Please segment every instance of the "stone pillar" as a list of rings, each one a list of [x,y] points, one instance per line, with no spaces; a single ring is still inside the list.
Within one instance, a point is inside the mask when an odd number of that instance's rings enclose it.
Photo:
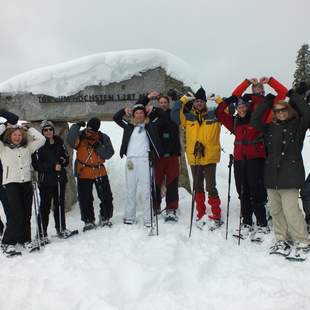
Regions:
[[[71,210],[72,206],[77,202],[77,194],[76,183],[75,179],[73,175],[73,167],[72,162],[73,154],[74,154],[73,149],[66,144],[65,139],[69,129],[68,123],[66,122],[54,122],[53,120],[53,122],[55,129],[55,134],[60,136],[64,141],[68,151],[70,158],[69,164],[66,168],[67,173],[68,181],[66,188],[66,211]],[[40,124],[40,122],[32,122],[31,125],[32,126],[40,131],[41,131]]]

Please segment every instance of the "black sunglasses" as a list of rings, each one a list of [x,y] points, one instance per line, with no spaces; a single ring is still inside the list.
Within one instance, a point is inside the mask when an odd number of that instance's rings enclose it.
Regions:
[[[277,109],[273,109],[274,113],[278,113],[282,112],[283,113],[288,111],[288,109],[284,107],[284,108]]]
[[[52,131],[55,129],[51,128],[45,128],[44,127],[43,132]]]

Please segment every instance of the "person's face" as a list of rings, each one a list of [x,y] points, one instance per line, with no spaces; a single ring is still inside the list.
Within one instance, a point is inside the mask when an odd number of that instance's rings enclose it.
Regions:
[[[264,89],[260,86],[253,86],[253,94],[258,95],[264,96],[265,94],[265,93]]]
[[[54,135],[54,129],[51,127],[45,127],[43,130],[43,135],[48,139],[52,139]]]
[[[85,132],[86,138],[89,138],[95,133],[97,132],[89,128],[86,128]]]
[[[198,111],[202,111],[205,107],[205,101],[201,99],[196,99],[194,102],[194,106]]]
[[[161,97],[158,102],[159,104],[159,106],[162,110],[167,111],[169,108],[169,103],[167,99],[163,97]]]
[[[134,121],[139,124],[141,124],[145,122],[145,112],[142,110],[136,110],[133,116],[134,117]]]
[[[237,112],[239,116],[243,118],[244,117],[245,117],[248,111],[248,108],[246,104],[242,104],[238,105],[236,109],[237,109]]]
[[[288,108],[281,105],[278,105],[276,104],[273,109],[274,112],[277,119],[281,121],[283,121],[287,120],[289,115],[288,110]]]
[[[15,130],[11,135],[11,142],[15,145],[19,145],[22,141],[22,134],[20,130]]]

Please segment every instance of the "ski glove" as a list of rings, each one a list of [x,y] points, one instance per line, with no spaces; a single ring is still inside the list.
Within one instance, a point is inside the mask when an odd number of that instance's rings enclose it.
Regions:
[[[225,101],[228,105],[234,104],[238,102],[238,97],[233,95],[233,96],[226,98]]]
[[[80,121],[76,123],[77,125],[81,127],[85,127],[86,125],[85,121]]]

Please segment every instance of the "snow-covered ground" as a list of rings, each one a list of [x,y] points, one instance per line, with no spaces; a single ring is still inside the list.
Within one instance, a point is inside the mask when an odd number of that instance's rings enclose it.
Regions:
[[[167,74],[195,90],[199,88],[200,84],[196,79],[196,75],[192,67],[182,59],[165,51],[156,49],[138,49],[113,52],[100,53],[83,57],[67,62],[32,70],[18,75],[0,83],[0,92],[31,92],[35,94],[42,94],[54,96],[65,96],[72,95],[90,85],[107,85],[111,83],[123,81],[148,70],[160,67],[166,70]]]
[[[43,251],[10,259],[0,256],[0,310],[108,310],[113,309],[140,310],[192,310],[196,309],[237,310],[248,309],[267,310],[310,310],[310,259],[303,263],[291,263],[281,257],[269,256],[268,249],[272,241],[272,233],[261,246],[244,240],[239,247],[231,235],[238,225],[239,206],[233,182],[229,230],[229,239],[225,241],[225,227],[215,232],[197,230],[194,226],[191,239],[188,238],[189,216],[191,197],[184,189],[180,189],[180,219],[178,224],[167,224],[160,218],[159,225],[160,235],[150,237],[141,220],[137,225],[129,227],[122,224],[122,216],[125,202],[124,162],[116,155],[107,163],[114,199],[115,213],[112,229],[99,228],[64,241],[52,238],[52,242]],[[222,145],[226,153],[222,153],[222,159],[217,172],[217,182],[223,205],[223,216],[226,212],[228,165],[228,155],[232,147],[232,138],[223,128],[222,135]],[[103,123],[102,130],[109,134],[118,154],[122,131],[112,123]],[[74,210],[67,214],[68,227],[82,229],[77,205]],[[310,168],[310,140],[307,136],[304,153],[308,172]],[[54,234],[54,223],[51,215],[50,235]],[[98,214],[98,200],[95,207]]]

